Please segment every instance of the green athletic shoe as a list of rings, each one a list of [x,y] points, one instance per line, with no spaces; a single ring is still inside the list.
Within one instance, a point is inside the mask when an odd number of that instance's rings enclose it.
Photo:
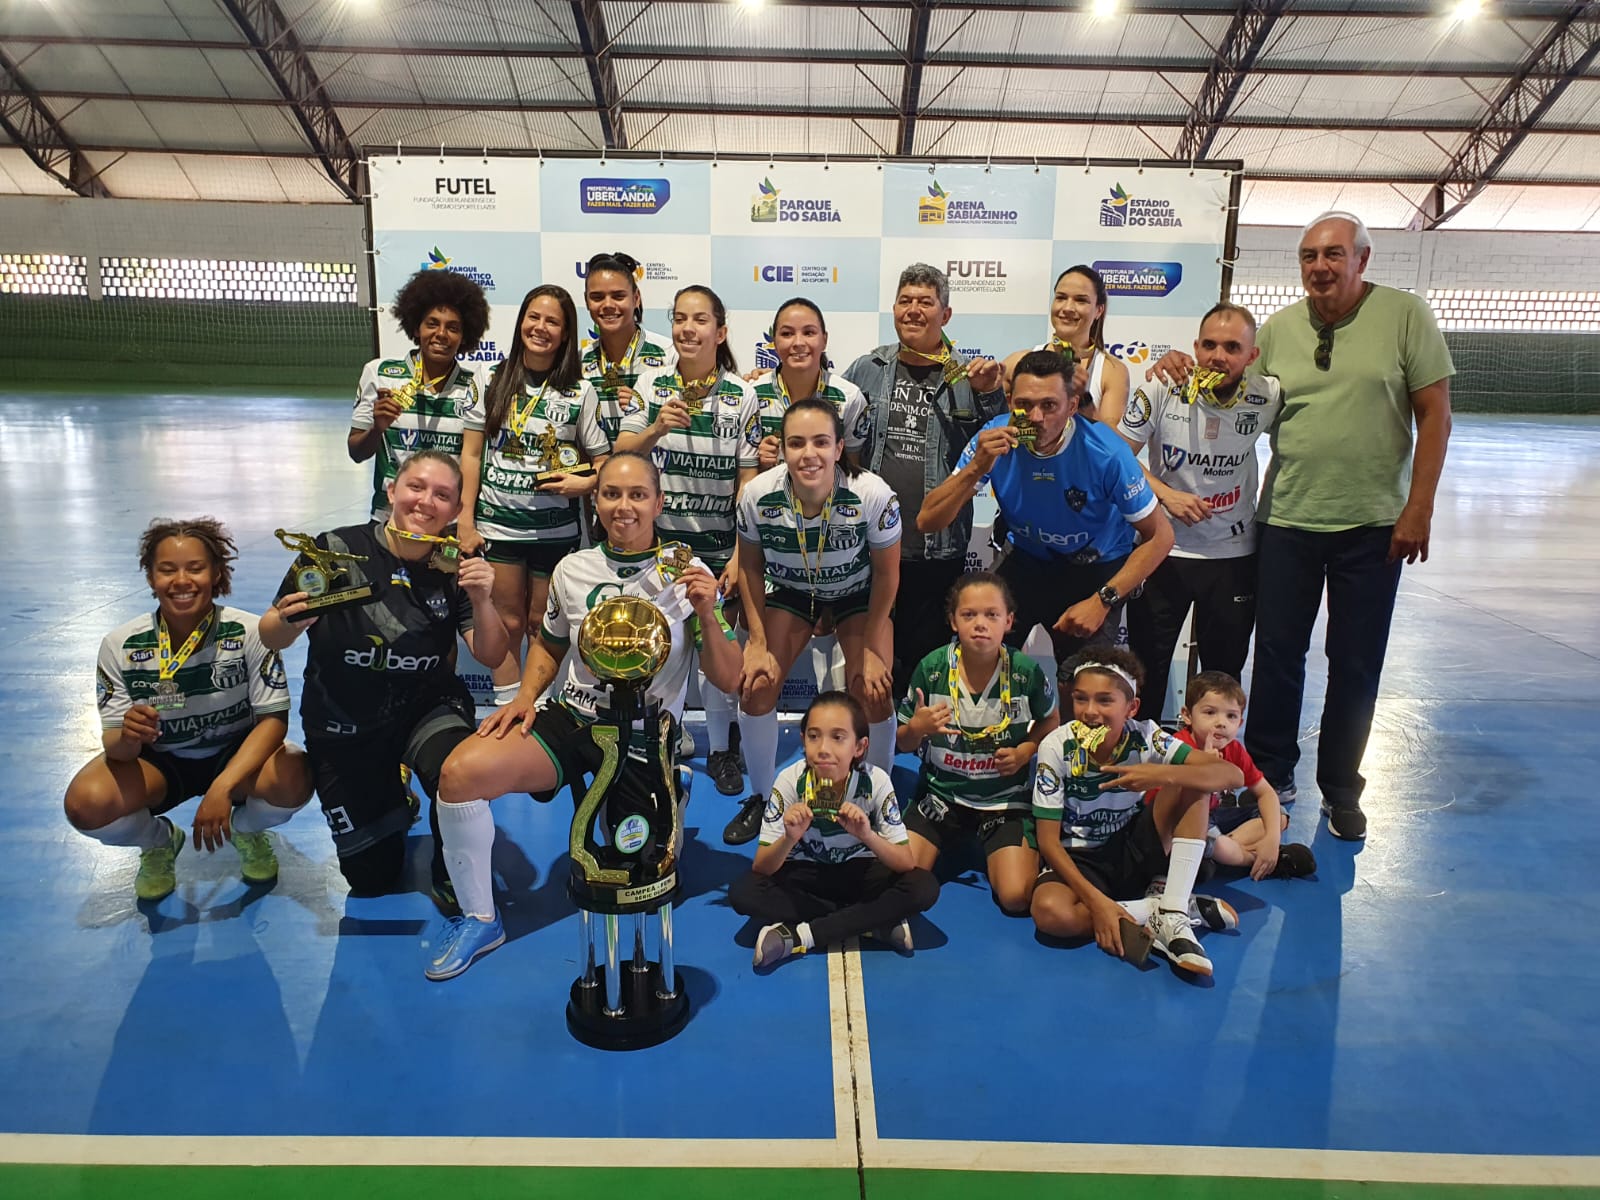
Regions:
[[[185,833],[165,817],[159,817],[168,827],[169,839],[166,845],[142,851],[139,868],[135,881],[135,892],[138,900],[157,901],[171,894],[175,888],[175,859],[185,842]]]
[[[239,854],[241,876],[246,883],[262,885],[274,883],[278,878],[279,866],[270,836],[266,832],[252,833],[243,833],[235,831],[232,836],[232,843]]]

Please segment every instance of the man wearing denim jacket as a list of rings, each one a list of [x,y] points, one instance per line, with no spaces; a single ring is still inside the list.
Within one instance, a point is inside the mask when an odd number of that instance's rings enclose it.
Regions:
[[[1006,409],[999,364],[990,357],[965,361],[944,338],[943,331],[952,314],[947,276],[932,265],[915,262],[900,274],[892,314],[899,343],[881,346],[857,359],[844,374],[867,396],[871,427],[861,463],[884,478],[898,495],[902,512],[916,514],[926,494],[950,475],[963,448],[983,423]],[[922,656],[951,637],[945,613],[946,593],[963,571],[974,518],[970,501],[949,528],[925,536],[908,527],[901,541],[901,579],[894,616],[896,695],[903,694],[910,676]]]

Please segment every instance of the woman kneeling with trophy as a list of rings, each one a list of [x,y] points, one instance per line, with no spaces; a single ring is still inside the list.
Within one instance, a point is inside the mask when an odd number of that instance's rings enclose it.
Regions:
[[[461,509],[461,471],[454,457],[426,449],[408,457],[387,487],[391,516],[383,522],[334,529],[314,537],[278,530],[279,540],[299,554],[260,624],[261,641],[268,649],[284,650],[306,629],[310,638],[300,712],[317,792],[332,832],[341,871],[355,894],[381,894],[395,889],[403,877],[405,837],[414,819],[410,789],[401,781],[400,764],[408,765],[431,799],[436,798],[441,767],[452,749],[473,732],[474,703],[452,662],[458,630],[476,659],[488,666],[503,659],[510,639],[491,599],[493,570],[484,559],[463,557],[457,540],[444,534]],[[432,893],[442,909],[454,909],[435,836]]]
[[[609,458],[599,473],[594,505],[607,537],[601,545],[570,554],[555,565],[541,635],[531,643],[518,695],[479,726],[478,735],[459,746],[444,766],[439,809],[445,861],[460,901],[461,916],[448,921],[424,974],[435,981],[454,977],[504,941],[504,931],[493,900],[490,861],[495,831],[488,800],[514,792],[530,792],[544,801],[569,784],[577,797],[584,776],[600,771],[605,754],[594,735],[598,721],[609,715],[611,697],[582,654],[571,656],[557,692],[540,706],[539,697],[555,682],[567,649],[591,610],[616,597],[635,597],[659,609],[671,634],[670,652],[643,692],[642,701],[669,714],[674,727],[664,743],[672,748],[698,646],[701,666],[712,685],[727,690],[738,682],[742,660],[738,644],[722,618],[715,577],[683,544],[659,542],[654,526],[664,507],[659,477],[651,461],[635,453],[620,452]],[[650,762],[630,751],[612,785],[621,797],[652,787]]]

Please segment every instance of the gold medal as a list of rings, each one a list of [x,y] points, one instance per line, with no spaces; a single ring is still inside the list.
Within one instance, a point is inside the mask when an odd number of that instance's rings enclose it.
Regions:
[[[152,701],[152,706],[159,711],[171,711],[180,710],[185,706],[186,700],[175,681],[168,679],[158,681]]]
[[[835,821],[846,798],[848,780],[843,783],[818,779],[808,768],[803,775],[803,801],[815,816]]]
[[[511,461],[520,462],[524,460],[526,452],[526,445],[519,436],[513,434],[504,441],[501,451],[502,456]]]
[[[716,385],[719,371],[714,371],[702,379],[684,380],[680,375],[681,386],[680,395],[691,416],[698,415],[703,411],[703,402]]]
[[[399,405],[402,412],[409,411],[415,404],[420,396],[431,391],[447,377],[449,371],[434,379],[425,378],[422,356],[419,353],[415,364],[413,377],[392,393],[392,397]]]
[[[1009,426],[1016,434],[1018,445],[1030,449],[1036,446],[1038,434],[1038,428],[1028,415],[1026,409],[1016,408],[1011,410]]]
[[[1070,772],[1073,777],[1082,777],[1087,773],[1090,763],[1090,755],[1104,743],[1109,733],[1109,726],[1090,727],[1074,719],[1069,725],[1069,731],[1075,743],[1075,747]]]
[[[1219,407],[1229,407],[1237,401],[1237,395],[1229,404],[1223,404],[1215,394],[1215,389],[1226,382],[1227,376],[1222,372],[1197,367],[1191,371],[1183,391],[1183,401],[1188,404],[1202,402]]]
[[[679,542],[663,542],[657,547],[656,556],[658,570],[664,582],[674,582],[686,572],[692,564],[692,552],[686,544]]]
[[[213,608],[190,634],[176,653],[172,651],[170,636],[165,617],[158,617],[157,630],[158,680],[151,706],[159,710],[175,710],[183,708],[186,701],[176,681],[176,676],[183,665],[202,644],[213,623],[215,612]]]
[[[953,721],[959,733],[960,739],[976,753],[992,753],[998,749],[1002,738],[1011,724],[1011,667],[1008,648],[1002,647],[999,668],[1001,720],[978,730],[968,730],[960,724],[961,692],[961,650],[958,642],[952,644],[948,658],[948,686],[953,714]]]

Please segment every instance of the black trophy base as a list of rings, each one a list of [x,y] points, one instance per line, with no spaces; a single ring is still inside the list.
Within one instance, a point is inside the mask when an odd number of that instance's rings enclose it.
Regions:
[[[618,1015],[605,1013],[605,984],[603,971],[597,971],[593,984],[586,987],[581,978],[572,984],[566,1015],[568,1029],[579,1042],[597,1049],[618,1051],[642,1049],[660,1044],[677,1035],[688,1022],[690,1007],[681,972],[674,975],[675,994],[669,999],[657,995],[656,984],[660,976],[659,964],[651,960],[644,971],[635,970],[630,960],[621,965],[621,1009]]]
[[[376,599],[374,587],[364,584],[359,586],[325,593],[308,599],[304,611],[289,619],[293,621],[303,621],[350,605],[365,605]]]

